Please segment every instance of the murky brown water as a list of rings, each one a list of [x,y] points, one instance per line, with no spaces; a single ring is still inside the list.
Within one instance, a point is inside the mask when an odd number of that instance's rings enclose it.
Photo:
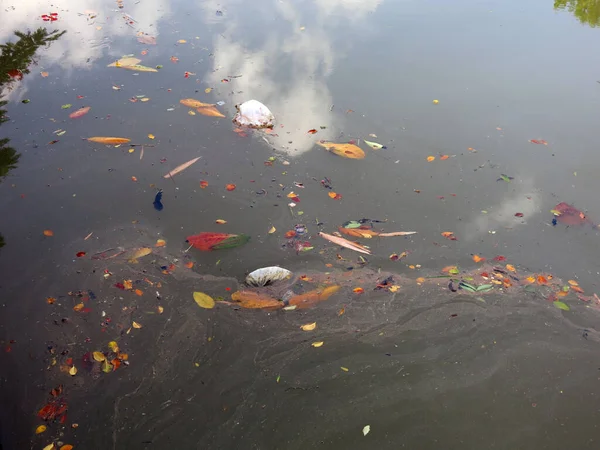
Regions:
[[[425,2],[364,1],[166,2],[79,3],[2,2],[0,42],[17,41],[11,31],[47,27],[68,32],[37,54],[28,74],[3,84],[9,120],[0,129],[21,158],[0,184],[0,230],[6,245],[0,249],[2,419],[0,423],[3,450],[69,444],[77,448],[256,448],[585,449],[598,447],[597,301],[583,302],[572,289],[561,299],[534,280],[531,290],[487,293],[481,296],[450,292],[440,270],[455,264],[484,284],[472,255],[479,255],[525,284],[527,276],[552,275],[566,287],[571,279],[590,297],[597,288],[598,223],[596,125],[600,103],[600,63],[597,58],[599,2],[567,2],[566,10],[554,9],[551,1]],[[273,264],[316,277],[326,272],[343,287],[338,294],[310,309],[291,311],[248,310],[219,303],[212,311],[199,308],[191,297],[196,290],[227,300],[249,271]],[[334,233],[344,222],[377,218],[376,231],[418,231],[414,236],[357,239],[373,251],[366,261],[319,238],[318,232]],[[262,101],[276,117],[274,132],[234,133],[235,104],[251,99]],[[245,246],[208,253],[189,248],[184,239],[205,230],[251,236]],[[85,354],[103,350],[113,340],[129,358],[116,370],[107,374]],[[134,265],[125,258],[91,259],[93,254],[110,248],[151,246],[154,253]],[[590,221],[580,226],[553,225],[553,209],[560,201],[575,205]],[[68,410],[65,418],[44,422],[37,414],[60,384]],[[356,142],[367,154],[363,160],[343,159],[315,144],[319,141]],[[284,233],[304,224],[313,250],[297,253]],[[186,97],[213,104],[226,118],[209,117],[179,103]],[[156,73],[106,67],[127,54]],[[382,277],[377,271],[395,273],[398,291],[373,290]],[[124,137],[136,145],[107,146],[85,140],[93,136]],[[170,180],[163,175],[196,156],[200,160]],[[163,191],[161,211],[152,205],[159,188]],[[68,116],[85,105],[92,108],[81,118]],[[299,325],[318,322],[315,331],[303,332]],[[131,278],[133,290],[114,287]],[[560,310],[551,300],[561,300],[570,310]],[[394,262],[388,256],[404,252],[408,255]],[[301,200],[291,209],[290,191]],[[364,140],[386,146],[375,151]],[[36,435],[36,427],[45,423],[49,429]],[[441,236],[453,231],[457,241]],[[72,310],[82,301],[86,311]]]

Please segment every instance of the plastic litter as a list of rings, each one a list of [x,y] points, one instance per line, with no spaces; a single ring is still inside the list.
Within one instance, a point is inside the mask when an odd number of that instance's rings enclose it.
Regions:
[[[233,120],[236,125],[244,127],[248,127],[257,129],[272,128],[273,126],[274,117],[270,110],[263,104],[255,100],[250,100],[248,101],[236,106],[237,112]]]
[[[292,272],[286,269],[280,267],[274,266],[257,269],[246,276],[246,283],[251,286],[259,287],[266,286],[275,282],[288,279],[292,276]]]

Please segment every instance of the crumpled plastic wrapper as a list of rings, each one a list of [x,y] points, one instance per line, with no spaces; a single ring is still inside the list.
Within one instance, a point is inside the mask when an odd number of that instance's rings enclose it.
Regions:
[[[247,127],[256,129],[271,128],[273,127],[274,116],[266,106],[258,101],[254,100],[250,100],[236,106],[237,112],[233,120],[236,125],[243,127]]]

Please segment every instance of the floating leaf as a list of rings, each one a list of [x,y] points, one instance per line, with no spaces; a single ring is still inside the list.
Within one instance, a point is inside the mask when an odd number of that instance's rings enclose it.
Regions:
[[[113,369],[111,364],[105,359],[102,363],[102,371],[105,373],[110,373]]]
[[[200,186],[203,190],[204,189],[209,185],[208,181],[202,180],[200,182]]]
[[[358,287],[353,289],[353,292],[357,294],[361,294],[364,293],[364,289],[362,287]]]
[[[348,372],[349,370],[349,369],[343,366],[342,366],[339,368],[345,372]]]
[[[197,112],[205,116],[224,118],[225,116],[217,109],[215,105],[208,105],[210,106],[206,106],[199,108],[196,109]]]
[[[194,292],[193,295],[194,300],[198,305],[199,306],[203,308],[210,309],[214,308],[215,304],[215,302],[213,298],[201,292]]]
[[[191,98],[188,98],[180,100],[180,103],[185,106],[192,108],[197,108],[210,107],[215,105],[201,102],[197,100]]]
[[[69,115],[70,118],[73,119],[81,117],[85,115],[90,111],[91,107],[87,106],[88,107],[83,107],[74,112]]]
[[[236,185],[234,184],[227,184],[225,187],[227,191],[232,191],[236,189]]]
[[[446,232],[442,232],[441,235],[446,238],[454,241],[459,240],[454,236],[454,232],[444,231]]]
[[[346,143],[337,143],[322,141],[316,143],[323,147],[328,151],[333,153],[339,156],[351,159],[364,159],[365,155],[364,151],[359,147],[354,144]]]
[[[120,67],[124,69],[136,71],[141,72],[158,72],[158,70],[157,69],[141,65],[122,65],[116,67]]]
[[[117,342],[115,341],[110,341],[108,344],[108,348],[115,353],[117,353],[119,352],[119,348]]]
[[[44,230],[43,233],[44,236],[50,237],[54,235],[53,231],[51,230]]]
[[[97,351],[94,351],[92,355],[93,355],[93,359],[98,362],[101,362],[105,360],[106,359],[105,355],[101,352]]]
[[[143,295],[143,291],[139,289],[137,289],[134,291],[136,295],[141,296]]]
[[[209,232],[204,232],[197,235],[189,236],[187,237],[187,241],[195,248],[199,250],[206,251],[225,249],[232,248],[245,244],[250,240],[249,236],[242,234],[238,235],[234,234],[217,233]]]
[[[142,325],[139,323],[135,321],[133,321],[132,324],[133,328],[138,329],[142,328]]]
[[[383,233],[379,233],[379,236],[382,237],[386,237],[405,236],[412,235],[418,233],[415,231],[400,231],[398,232],[393,232]]]
[[[336,200],[340,200],[342,199],[342,195],[334,192],[333,191],[329,191],[331,192],[328,192],[328,196],[333,199]]]
[[[217,219],[214,221],[218,224],[225,224],[228,222],[225,220],[221,219]]]
[[[163,239],[158,239],[156,242],[155,246],[158,247],[164,247],[166,245],[166,241]]]
[[[476,291],[479,292],[487,292],[493,289],[494,287],[493,285],[489,284],[484,284],[486,285],[481,285],[477,287]]]
[[[476,292],[477,290],[477,288],[473,286],[468,283],[460,281],[459,285],[461,288],[470,292]]]
[[[512,272],[516,272],[516,268],[512,265],[510,264],[508,264],[505,266],[508,271]]]
[[[148,247],[143,247],[141,248],[135,249],[128,260],[128,262],[133,263],[137,263],[139,258],[146,256],[152,253],[152,249]]]
[[[568,280],[569,285],[574,286],[579,286],[578,282],[574,280]]]
[[[63,445],[62,445],[59,450],[73,450],[73,445],[67,444]]]
[[[565,303],[561,301],[554,301],[553,304],[556,308],[566,311],[570,311],[570,307]]]
[[[232,301],[244,308],[251,309],[257,309],[272,310],[279,309],[283,306],[283,302],[264,294],[253,291],[245,290],[234,292],[231,296]],[[297,309],[295,305],[290,309]],[[283,309],[289,310],[290,306]]]
[[[304,331],[311,331],[315,329],[317,325],[316,322],[314,322],[312,323],[306,324],[301,326],[300,328]]]
[[[36,434],[40,434],[46,431],[47,430],[47,426],[45,425],[40,425],[36,428],[35,433]]]
[[[54,444],[55,443],[52,443],[47,445],[42,449],[45,450],[55,450],[56,448]]]
[[[332,285],[321,289],[321,288],[309,291],[302,294],[292,296],[288,301],[289,305],[293,305],[298,307],[300,309],[311,307],[330,298],[333,295],[340,290],[341,286],[337,285]]]
[[[435,156],[428,156],[427,159],[428,162],[431,162],[435,160]]]
[[[113,137],[91,137],[86,139],[89,140],[87,141],[99,143],[107,145],[115,145],[124,144],[130,142],[130,139],[125,138]]]
[[[378,143],[365,140],[363,140],[365,143],[366,144],[372,148],[372,149],[377,150],[384,148],[384,146]]]
[[[313,342],[311,345],[316,348],[318,348],[322,346],[323,346],[324,342],[323,341],[319,341],[317,342]]]
[[[273,226],[268,230],[268,234],[272,234],[276,232],[276,228]]]
[[[72,107],[72,104],[65,104],[61,106],[61,109],[68,109]]]
[[[473,260],[475,263],[479,263],[485,261],[485,258],[475,254],[474,256],[473,254]]]
[[[366,425],[367,426],[363,427],[363,430],[362,431],[364,436],[366,436],[370,431],[370,425]]]
[[[448,155],[441,155],[440,158],[440,160],[445,160],[449,159],[450,156]]]
[[[73,366],[69,369],[68,373],[72,376],[75,376],[77,373],[77,368],[74,366]]]
[[[340,237],[335,236],[320,232],[319,235],[325,239],[333,243],[352,250],[362,253],[367,254],[371,254],[370,250],[360,244],[356,243]]]
[[[170,178],[186,169],[199,160],[202,157],[198,157],[189,161],[178,166],[162,177],[165,178]]]

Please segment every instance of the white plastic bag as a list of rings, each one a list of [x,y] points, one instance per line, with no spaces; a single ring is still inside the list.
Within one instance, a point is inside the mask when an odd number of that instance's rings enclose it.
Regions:
[[[248,127],[257,129],[268,128],[272,128],[273,126],[274,117],[270,110],[263,104],[255,100],[250,100],[236,106],[237,112],[233,120],[236,125],[244,127]]]

